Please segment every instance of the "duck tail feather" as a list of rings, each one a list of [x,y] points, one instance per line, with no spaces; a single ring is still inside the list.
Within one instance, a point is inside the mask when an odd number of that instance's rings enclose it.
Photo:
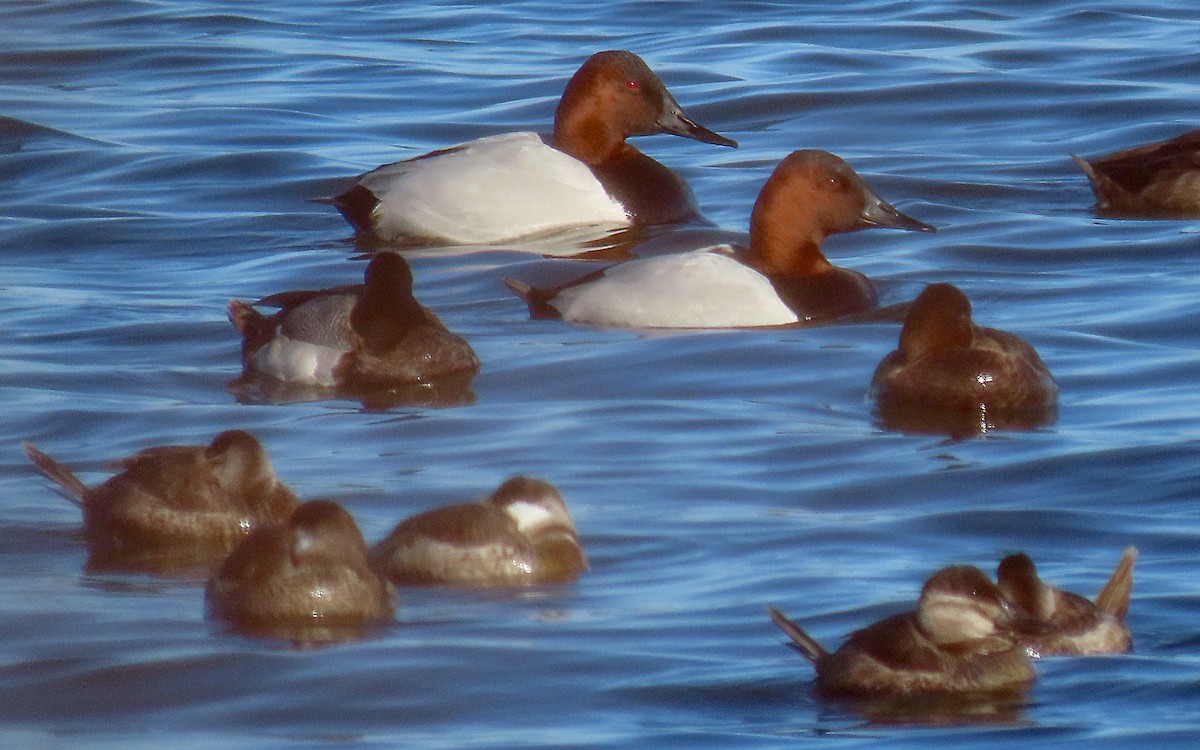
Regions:
[[[1137,549],[1131,546],[1126,548],[1111,577],[1096,598],[1096,604],[1098,608],[1112,615],[1123,622],[1129,606],[1133,584],[1133,567],[1137,557]]]
[[[529,308],[531,319],[551,319],[560,318],[562,314],[549,303],[556,293],[552,290],[543,289],[506,276],[502,281],[525,302]]]
[[[828,653],[818,642],[809,635],[795,622],[787,617],[774,607],[768,607],[767,611],[773,622],[788,635],[794,647],[807,658],[815,663]]]
[[[85,484],[66,466],[38,450],[31,442],[23,441],[22,445],[26,455],[44,476],[59,485],[59,493],[68,500],[77,505],[82,505],[83,498],[88,489]]]

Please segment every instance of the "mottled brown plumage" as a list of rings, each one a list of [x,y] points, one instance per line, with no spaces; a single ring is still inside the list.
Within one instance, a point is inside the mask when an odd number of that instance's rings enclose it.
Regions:
[[[1200,216],[1200,130],[1193,130],[1171,139],[1126,149],[1091,159],[1072,156],[1087,176],[1097,199],[1096,208],[1103,212],[1134,217],[1183,216]]]
[[[433,585],[510,586],[574,581],[588,564],[564,500],[551,484],[519,475],[504,482],[491,496],[479,502],[451,505],[426,511],[403,521],[370,551],[372,563],[387,579],[402,585]]]
[[[267,453],[252,435],[237,429],[218,434],[209,445],[174,445],[149,448],[110,464],[121,472],[92,489],[85,486],[71,470],[26,442],[25,452],[43,474],[60,485],[64,495],[82,507],[85,537],[90,551],[89,568],[130,568],[164,573],[216,565],[254,527],[286,521],[297,504],[296,496],[277,479]]]
[[[1011,333],[974,324],[969,299],[958,289],[947,282],[928,285],[912,304],[900,335],[898,348],[881,359],[870,385],[884,421],[903,428],[910,417],[928,417],[935,425],[938,414],[945,414],[949,421],[962,414],[975,424],[997,423],[1010,427],[1031,427],[1053,420],[1058,390],[1048,369],[1031,345]]]
[[[210,579],[205,594],[210,614],[248,632],[305,639],[311,634],[318,640],[357,636],[364,626],[384,622],[393,616],[392,587],[372,570],[367,559],[368,549],[353,518],[338,504],[325,500],[313,500],[300,505],[285,523],[256,529],[238,545]]]
[[[1040,579],[1033,561],[1024,553],[1009,555],[999,563],[997,575],[1000,589],[1026,617],[1015,631],[1017,639],[1033,655],[1118,653],[1128,651],[1131,646],[1131,636],[1124,620],[1129,605],[1133,581],[1132,572],[1137,550],[1130,546],[1124,552],[1111,577],[1094,602],[1074,593],[1051,586]]]
[[[777,609],[768,609],[772,619],[791,639],[797,649],[814,663],[817,673],[815,690],[822,696],[852,698],[888,696],[893,697],[1022,691],[1034,680],[1033,668],[1024,650],[1014,644],[1006,634],[1012,619],[1009,605],[999,590],[977,567],[953,566],[937,571],[924,585],[916,610],[892,616],[854,632],[838,650],[829,652]]]

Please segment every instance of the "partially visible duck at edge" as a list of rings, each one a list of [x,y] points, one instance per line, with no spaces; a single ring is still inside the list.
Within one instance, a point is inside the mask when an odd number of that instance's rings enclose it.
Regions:
[[[765,326],[824,321],[875,307],[878,295],[871,281],[859,272],[835,266],[821,253],[821,244],[828,235],[878,226],[929,232],[935,228],[903,214],[879,197],[843,159],[822,150],[799,150],[784,158],[763,186],[751,213],[748,246],[715,245],[691,251],[627,261],[557,289],[539,289],[508,278],[505,282],[526,300],[534,317],[557,317],[576,322],[628,328],[706,328]]]
[[[1015,630],[1018,640],[1033,655],[1123,653],[1131,648],[1131,634],[1124,621],[1129,606],[1133,582],[1133,567],[1137,554],[1135,547],[1129,547],[1124,552],[1109,580],[1093,602],[1080,595],[1051,586],[1040,579],[1033,561],[1028,555],[1020,553],[1007,556],[999,564],[997,575],[999,587],[1018,609],[1026,615],[1025,625]]]
[[[939,571],[925,581],[916,610],[892,616],[855,632],[834,652],[827,651],[797,624],[772,607],[768,611],[773,621],[789,636],[795,649],[814,663],[817,673],[815,691],[823,697],[842,698],[893,697],[1022,691],[1032,683],[1035,673],[1026,652],[1006,637],[1012,618],[1011,607],[999,589],[977,568],[970,566],[952,566]]]
[[[413,278],[407,261],[398,254],[385,252],[374,255],[366,268],[363,284],[324,289],[286,292],[268,296],[252,304],[281,308],[271,316],[260,313],[249,303],[232,299],[228,311],[230,320],[242,335],[243,380],[259,375],[295,385],[365,389],[422,383],[449,377],[471,378],[479,369],[479,361],[467,341],[448,330],[435,314],[419,304],[413,295]]]
[[[1090,159],[1071,155],[1087,176],[1097,198],[1096,209],[1113,215],[1150,218],[1159,217],[1200,217],[1200,130],[1193,130],[1171,139],[1131,148]]]
[[[1032,346],[1014,334],[973,323],[969,299],[956,287],[946,282],[927,285],[910,307],[899,338],[899,347],[881,359],[872,378],[871,389],[884,420],[904,428],[911,415],[964,415],[975,425],[986,419],[989,424],[1011,427],[1031,427],[1053,420],[1058,390],[1049,370]]]
[[[69,468],[25,442],[25,453],[42,474],[59,485],[64,496],[81,507],[91,569],[131,569],[155,572],[180,572],[217,565],[252,528],[286,521],[298,503],[296,496],[277,479],[270,458],[256,438],[240,429],[220,433],[208,445],[170,445],[149,448],[109,464],[121,472],[95,487],[89,489]]]
[[[691,189],[674,172],[625,142],[628,137],[668,132],[714,145],[737,147],[736,142],[707,129],[686,116],[664,84],[635,53],[616,50],[593,54],[568,82],[556,111],[552,136],[544,137],[532,132],[511,133],[479,139],[381,167],[360,176],[354,186],[331,201],[359,233],[387,242],[431,242],[454,244],[481,244],[535,235],[582,225],[630,226],[685,222],[700,216]]]
[[[426,511],[402,521],[371,550],[371,562],[381,574],[399,585],[515,586],[573,582],[588,565],[573,522],[562,496],[554,486],[542,480],[516,475],[500,485],[492,495],[479,502],[450,505]]]
[[[364,626],[385,622],[393,616],[393,588],[368,566],[366,542],[350,514],[338,504],[327,500],[313,500],[300,505],[285,523],[257,529],[241,541],[208,582],[205,600],[210,614],[250,633],[304,638],[315,634],[314,640],[337,640],[360,635]]]

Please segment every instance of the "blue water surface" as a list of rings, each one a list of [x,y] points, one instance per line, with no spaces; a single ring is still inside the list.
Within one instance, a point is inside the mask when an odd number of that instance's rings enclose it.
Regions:
[[[1200,21],[1191,2],[780,2],[440,3],[7,0],[0,8],[0,357],[0,745],[15,747],[775,748],[780,747],[1193,747],[1200,735],[1200,451],[1198,222],[1098,219],[1086,180],[1070,159],[1175,135],[1199,124]],[[877,280],[885,303],[911,298],[929,281],[952,281],[969,294],[981,323],[1020,333],[1038,348],[1062,388],[1057,422],[1033,431],[994,431],[966,440],[885,429],[865,395],[874,364],[897,343],[895,322],[805,328],[652,334],[535,320],[500,280],[538,260],[528,247],[412,252],[418,297],[472,343],[483,363],[469,406],[368,408],[348,399],[279,404],[239,401],[225,386],[240,371],[238,335],[225,319],[226,301],[362,279],[349,228],[331,207],[313,202],[373,166],[494,132],[547,128],[565,80],[591,52],[614,47],[639,52],[694,118],[741,143],[736,151],[663,135],[636,144],[686,177],[715,224],[743,231],[759,187],[782,156],[799,147],[837,152],[898,208],[940,228],[937,234],[868,231],[830,239],[828,256]],[[368,640],[313,650],[237,635],[205,619],[200,581],[85,571],[79,510],[55,496],[20,453],[27,438],[99,483],[106,461],[154,444],[201,442],[232,426],[251,430],[265,443],[282,478],[301,495],[342,501],[373,542],[407,514],[480,496],[513,472],[546,477],[564,492],[591,558],[591,570],[575,585],[515,594],[453,590],[402,590],[396,624]],[[784,645],[763,607],[777,604],[832,647],[858,626],[911,606],[926,575],[952,562],[991,568],[1008,551],[1027,550],[1049,580],[1091,597],[1129,543],[1141,549],[1129,621],[1136,645],[1126,656],[1042,660],[1027,705],[997,723],[884,726],[811,696],[812,667]]]

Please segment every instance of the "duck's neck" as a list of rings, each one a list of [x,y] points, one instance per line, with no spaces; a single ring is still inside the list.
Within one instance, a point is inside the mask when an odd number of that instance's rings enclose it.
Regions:
[[[373,289],[368,286],[351,312],[350,321],[352,329],[362,338],[365,346],[371,351],[384,351],[395,346],[411,328],[424,320],[424,310],[409,291],[397,290],[393,293],[380,289]]]
[[[788,201],[769,193],[760,198],[753,209],[750,225],[750,245],[745,257],[749,264],[767,276],[810,276],[829,272],[835,268],[821,252],[820,246],[826,235],[820,224],[802,202]]]
[[[624,134],[616,124],[596,114],[600,110],[598,106],[572,106],[565,94],[556,114],[554,128],[554,147],[592,166],[612,161],[638,151],[626,143]]]

